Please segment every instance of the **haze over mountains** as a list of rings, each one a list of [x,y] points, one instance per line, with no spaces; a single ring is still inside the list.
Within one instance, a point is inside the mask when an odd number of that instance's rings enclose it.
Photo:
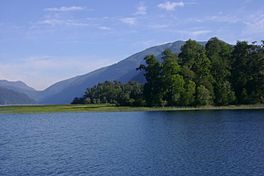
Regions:
[[[20,81],[14,81],[0,80],[0,104],[32,104],[36,103],[38,92],[34,89],[28,86],[24,83]]]
[[[11,82],[3,80],[1,80],[0,83],[0,104],[33,104],[37,102],[29,95],[28,95],[30,91],[32,92],[32,96],[34,96],[36,92],[35,90],[31,88],[26,86],[24,83],[20,82]]]
[[[144,82],[143,74],[136,70],[136,69],[140,64],[144,63],[144,57],[150,54],[152,54],[160,58],[161,54],[165,49],[169,49],[175,53],[179,53],[182,45],[186,42],[182,41],[177,41],[173,43],[169,43],[149,48],[141,52],[135,54],[115,64],[94,71],[87,74],[78,76],[65,80],[58,82],[53,85],[42,91],[37,91],[20,81],[16,82],[0,81],[0,88],[6,89],[29,97],[29,101],[20,101],[21,96],[17,96],[17,101],[2,101],[6,103],[0,102],[0,104],[28,104],[32,103],[43,104],[69,104],[76,97],[80,97],[84,93],[87,88],[95,85],[100,82],[109,81],[116,81],[127,82],[132,80],[140,82]],[[0,89],[0,97],[4,91]],[[16,96],[14,93],[12,96]],[[204,42],[200,42],[203,44]]]

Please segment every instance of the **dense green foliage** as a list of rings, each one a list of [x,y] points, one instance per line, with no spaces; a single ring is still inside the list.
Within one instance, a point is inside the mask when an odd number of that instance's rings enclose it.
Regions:
[[[154,55],[149,55],[151,56],[147,56],[145,59],[147,66],[147,67],[144,65],[140,65],[139,70],[143,70],[142,69],[146,71],[145,76],[146,81],[147,81],[144,86],[144,92],[143,90],[144,97],[147,103],[155,106],[162,104],[163,92],[163,88],[160,86],[158,86],[162,80],[161,75],[161,65],[156,59]]]
[[[264,102],[264,41],[262,45],[256,45],[254,44],[248,45],[247,42],[238,42],[234,49],[232,53],[232,70],[231,68],[232,76],[232,83],[237,99],[237,103],[249,104],[254,103]]]
[[[178,55],[168,50],[164,51],[160,61],[153,55],[145,56],[145,64],[140,65],[138,69],[144,71],[146,83],[142,86],[134,82],[130,82],[126,84],[122,84],[119,82],[105,82],[88,89],[83,98],[77,98],[72,102],[76,104],[81,103],[89,104],[108,103],[120,105],[139,106],[145,105],[150,106],[189,106],[212,105],[249,104],[264,103],[264,41],[260,46],[255,43],[249,44],[246,42],[238,42],[234,47],[216,38],[212,38],[204,46],[193,40],[189,40],[182,46],[181,51]]]
[[[219,40],[216,38],[211,38],[206,45],[206,49],[207,57],[210,59],[211,63],[211,73],[213,78],[212,83],[212,84],[214,88],[214,103],[217,105],[226,105],[232,103],[234,103],[235,99],[234,91],[232,90],[230,81],[231,79],[231,65],[232,47],[224,42]]]
[[[144,100],[142,99],[143,91],[143,86],[135,82],[130,82],[126,84],[122,84],[122,83],[116,81],[112,82],[111,81],[107,81],[103,83],[100,83],[92,88],[88,88],[85,94],[82,98],[75,98],[72,103],[73,104],[114,104],[124,106],[139,106],[144,105]]]

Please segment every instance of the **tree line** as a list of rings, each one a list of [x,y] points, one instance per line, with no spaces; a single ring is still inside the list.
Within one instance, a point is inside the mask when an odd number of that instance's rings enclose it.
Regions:
[[[84,96],[76,99],[72,102],[76,104],[91,103],[95,104],[100,103],[110,103],[118,105],[137,106],[188,106],[211,105],[248,104],[264,103],[264,41],[260,44],[255,43],[250,44],[244,41],[239,41],[233,46],[226,43],[216,38],[212,38],[204,46],[193,40],[189,40],[181,47],[181,51],[178,55],[169,50],[165,50],[162,54],[161,60],[159,60],[153,55],[149,55],[144,58],[145,64],[140,65],[138,69],[144,72],[146,82],[144,85],[134,82],[123,84],[119,82],[109,82],[101,83],[87,90]]]
[[[120,83],[122,82],[114,81],[105,81],[104,83],[100,83],[91,88],[88,88],[85,93],[83,97],[79,98],[75,98],[72,103],[73,104],[113,104],[121,106],[142,106],[146,103],[145,102],[143,98],[143,85],[136,82],[129,82],[125,84]]]

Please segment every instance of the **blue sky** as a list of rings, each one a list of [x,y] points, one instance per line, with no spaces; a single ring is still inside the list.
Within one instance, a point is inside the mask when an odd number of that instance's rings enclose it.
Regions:
[[[203,41],[215,36],[230,43],[234,43],[238,40],[259,41],[264,39],[264,3],[260,0],[223,0],[219,1],[205,0],[147,0],[143,1],[131,0],[37,0],[0,0],[0,79],[15,80],[20,80],[37,89],[43,89],[58,81],[78,75],[83,74],[104,66],[112,64],[148,47],[155,45],[178,40],[186,40],[190,38]]]

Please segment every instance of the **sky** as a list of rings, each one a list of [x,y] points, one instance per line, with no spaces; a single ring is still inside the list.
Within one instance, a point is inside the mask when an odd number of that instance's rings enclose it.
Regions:
[[[175,41],[193,39],[201,41],[205,41],[215,36],[232,44],[239,40],[245,40],[250,42],[264,40],[264,3],[260,0],[161,0],[65,0],[0,0],[0,79],[13,81],[20,80],[38,90],[42,90],[54,83],[61,80],[87,73],[101,67],[113,64],[135,53],[152,46]]]

